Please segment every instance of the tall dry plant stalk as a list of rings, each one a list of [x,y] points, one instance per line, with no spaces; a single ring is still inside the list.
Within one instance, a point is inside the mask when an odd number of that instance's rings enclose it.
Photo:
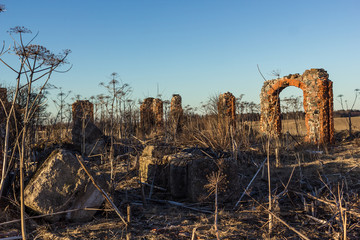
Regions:
[[[209,182],[209,183],[204,187],[207,188],[209,192],[209,196],[213,194],[214,196],[214,228],[217,240],[220,240],[218,225],[218,197],[219,191],[221,191],[224,187],[226,177],[227,176],[222,173],[222,169],[220,169],[216,172],[212,172],[207,178]]]
[[[17,27],[10,29],[10,35],[13,39],[13,48],[9,48],[4,52],[11,52],[18,57],[20,63],[18,67],[13,67],[6,62],[1,56],[0,61],[10,70],[16,74],[16,88],[11,108],[7,116],[6,136],[5,139],[3,169],[7,170],[8,158],[10,126],[10,119],[14,113],[17,99],[20,89],[25,88],[27,92],[26,102],[24,107],[22,110],[22,128],[17,137],[17,144],[19,153],[20,187],[21,224],[22,239],[26,239],[25,211],[24,198],[24,170],[26,153],[29,149],[27,147],[27,136],[30,126],[31,120],[34,116],[39,105],[37,100],[42,96],[46,85],[50,79],[55,70],[66,62],[65,60],[70,52],[70,50],[65,50],[62,54],[58,55],[53,54],[43,46],[31,44],[34,38],[25,44],[23,34],[31,33],[31,31],[23,27]],[[40,85],[39,90],[34,99],[30,99],[34,88],[34,84],[39,82],[43,80]],[[5,176],[2,176],[0,193],[3,191]],[[13,36],[13,34],[19,34],[19,38],[17,41]]]

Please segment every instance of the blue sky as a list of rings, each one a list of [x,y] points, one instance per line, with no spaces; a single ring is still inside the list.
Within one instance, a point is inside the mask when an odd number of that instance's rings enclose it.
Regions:
[[[272,79],[271,72],[278,69],[282,76],[292,73],[302,73],[309,68],[325,68],[334,82],[334,95],[344,94],[349,100],[353,99],[354,89],[360,88],[359,74],[360,58],[360,1],[354,0],[301,1],[221,0],[138,0],[104,1],[34,0],[0,0],[0,4],[4,4],[7,11],[0,14],[0,38],[10,45],[11,41],[6,31],[13,26],[24,26],[39,34],[35,42],[41,44],[55,52],[59,52],[63,49],[72,49],[69,59],[73,67],[69,73],[53,75],[51,83],[87,98],[107,91],[98,83],[110,81],[109,77],[112,72],[117,72],[124,83],[129,83],[133,89],[133,99],[141,99],[151,96],[156,96],[158,88],[164,99],[170,99],[175,92],[182,95],[184,105],[190,104],[195,107],[212,95],[229,91],[236,95],[245,94],[244,100],[259,103],[259,96],[263,81],[257,70],[258,63],[266,79]],[[0,64],[0,82],[6,84],[13,82],[14,76]],[[292,88],[284,90],[281,96],[301,94],[301,90]]]

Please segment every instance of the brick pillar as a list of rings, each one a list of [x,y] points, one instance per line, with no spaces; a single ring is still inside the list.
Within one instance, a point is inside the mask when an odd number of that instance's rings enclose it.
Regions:
[[[230,125],[234,127],[236,126],[236,103],[235,105],[236,100],[233,94],[229,92],[225,92],[227,93],[222,94],[219,96],[218,109],[218,116],[219,122],[225,122],[226,126],[230,126]]]
[[[150,97],[145,99],[144,100],[140,107],[140,117],[141,129],[143,134],[149,134],[153,131],[159,132],[159,131],[163,130],[163,103],[161,99],[155,99]]]
[[[318,104],[319,114],[319,128],[320,132],[319,137],[319,142],[322,143],[333,143],[334,139],[334,135],[333,112],[333,99],[332,86],[332,82],[326,79],[324,80],[319,80],[318,83],[318,96],[320,100]]]
[[[140,107],[140,126],[143,133],[144,134],[149,134],[154,126],[155,124],[155,119],[153,111],[152,105],[154,98],[145,98],[143,102]]]
[[[157,99],[153,99],[152,108],[155,120],[156,131],[158,132],[163,130],[164,121],[163,120],[163,102],[161,99],[155,98]]]
[[[175,134],[181,132],[182,128],[183,120],[182,98],[181,97],[179,94],[174,94],[171,100],[170,111],[170,117],[171,125],[172,129]]]

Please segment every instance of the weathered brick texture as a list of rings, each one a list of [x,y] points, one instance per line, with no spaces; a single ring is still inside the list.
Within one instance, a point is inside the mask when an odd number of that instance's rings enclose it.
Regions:
[[[229,92],[227,92],[223,94],[222,93],[219,97],[218,106],[218,115],[219,123],[223,122],[227,125],[235,127],[236,121],[236,100],[233,94]]]
[[[145,134],[149,134],[153,130],[157,132],[162,130],[163,128],[163,103],[161,99],[147,98],[146,97],[140,107],[140,120],[142,132]]]
[[[328,73],[323,69],[311,69],[305,71],[302,75],[298,74],[289,75],[279,79],[265,81],[260,94],[261,104],[261,122],[262,130],[269,135],[278,136],[281,132],[280,100],[279,95],[282,90],[289,86],[294,86],[303,90],[303,103],[305,114],[305,120],[307,131],[307,135],[306,139],[308,142],[319,143],[333,143],[334,141],[333,103],[333,97],[332,82],[328,78]]]
[[[163,117],[163,101],[161,99],[155,98],[157,99],[153,99],[152,109],[154,114],[155,120],[155,125],[157,130],[162,130],[164,124]]]

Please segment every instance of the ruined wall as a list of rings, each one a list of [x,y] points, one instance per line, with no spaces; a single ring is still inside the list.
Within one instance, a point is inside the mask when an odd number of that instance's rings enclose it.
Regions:
[[[181,132],[182,128],[183,120],[182,98],[181,97],[179,94],[174,94],[171,100],[170,111],[170,119],[171,127],[173,131],[175,134]]]
[[[143,134],[148,134],[152,132],[150,131],[158,131],[162,129],[163,127],[163,104],[162,100],[158,99],[155,99],[150,97],[145,99],[144,100],[140,107],[140,120],[141,130]]]
[[[299,74],[289,75],[279,79],[265,81],[260,94],[261,106],[261,122],[262,130],[266,133],[273,136],[278,136],[281,132],[281,123],[280,100],[279,95],[282,90],[289,86],[294,86],[303,90],[303,103],[305,114],[305,120],[307,131],[307,135],[306,139],[308,142],[319,143],[332,143],[334,140],[333,105],[333,100],[332,81],[329,80],[327,72],[323,69],[311,69],[306,71],[301,75]]]
[[[236,121],[236,100],[233,94],[229,92],[226,92],[226,93],[219,95],[218,108],[218,118],[219,122],[224,123],[227,125],[231,124],[230,125],[234,127],[235,127]]]

